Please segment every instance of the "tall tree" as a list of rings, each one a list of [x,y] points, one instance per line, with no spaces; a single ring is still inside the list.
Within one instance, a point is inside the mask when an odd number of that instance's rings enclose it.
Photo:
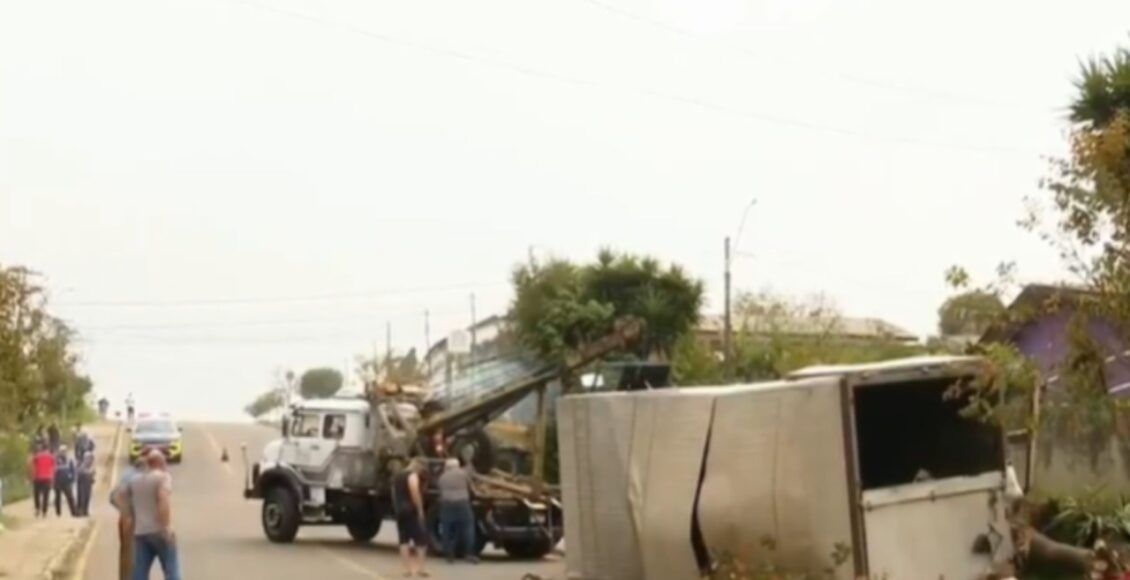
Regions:
[[[634,356],[670,358],[680,338],[691,331],[698,318],[703,298],[703,283],[690,277],[677,265],[663,266],[653,258],[602,250],[592,264],[579,264],[555,259],[545,263],[532,262],[516,268],[512,277],[516,295],[511,309],[518,338],[531,350],[549,360],[558,361],[590,342],[608,334],[618,318],[628,316],[637,317],[646,323],[645,333]]]
[[[22,267],[5,267],[0,264],[0,478],[12,484],[4,486],[4,499],[10,501],[26,493],[26,480],[22,475],[27,456],[27,440],[24,436],[35,427],[52,422],[62,425],[83,420],[89,411],[85,401],[92,388],[91,380],[78,370],[79,358],[74,349],[72,329],[48,312],[46,294],[34,272]]]
[[[336,369],[327,367],[310,369],[304,372],[300,379],[299,390],[303,398],[310,399],[333,397],[344,385],[344,378],[341,372]]]
[[[1075,83],[1077,92],[1070,106],[1069,154],[1052,162],[1050,174],[1040,183],[1050,199],[1050,204],[1028,199],[1028,213],[1020,222],[1024,228],[1037,234],[1057,250],[1065,266],[1088,292],[1073,295],[1073,331],[1068,334],[1069,353],[1064,364],[1052,371],[1058,376],[1056,396],[1062,398],[1061,404],[1043,406],[1038,427],[1045,424],[1074,425],[1081,429],[1071,436],[1107,442],[1116,429],[1123,429],[1122,440],[1130,433],[1130,422],[1120,418],[1119,403],[1107,393],[1092,362],[1107,357],[1087,332],[1078,332],[1090,317],[1099,317],[1126,331],[1130,328],[1130,52],[1121,47],[1109,55],[1086,60]],[[1011,345],[993,345],[984,350],[993,363],[993,371],[973,386],[995,395],[1005,388],[1011,393],[1026,393],[1047,381]],[[1011,321],[1039,316],[1060,308],[1061,300],[1055,299],[1017,312],[1007,311],[1002,316]],[[947,278],[955,288],[967,288],[970,277],[958,267],[947,272]],[[1010,268],[997,272],[1004,282],[994,281],[987,290],[998,293],[1009,286]],[[995,418],[1002,416],[982,401],[974,401]]]
[[[980,290],[973,290],[954,295],[946,299],[938,309],[939,323],[939,333],[943,336],[972,335],[980,335],[995,321],[999,319],[1005,309],[1004,303],[996,293]]]

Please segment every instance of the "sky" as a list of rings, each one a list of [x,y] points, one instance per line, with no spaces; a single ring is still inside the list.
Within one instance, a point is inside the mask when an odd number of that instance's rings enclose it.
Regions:
[[[8,0],[0,4],[0,264],[30,266],[43,274],[56,312],[78,329],[84,367],[115,405],[133,392],[141,408],[195,418],[229,419],[285,369],[350,365],[353,356],[392,346],[398,351],[425,345],[425,310],[432,341],[471,321],[472,294],[478,318],[503,311],[510,300],[509,272],[529,255],[589,259],[601,247],[651,254],[682,265],[706,283],[710,312],[722,307],[723,238],[735,237],[734,288],[804,296],[826,294],[848,315],[880,317],[924,336],[936,326],[936,309],[948,293],[942,272],[957,263],[985,281],[999,262],[1015,260],[1024,280],[1050,280],[1064,275],[1052,251],[1016,226],[1026,196],[1040,197],[1047,156],[1065,151],[1065,112],[1080,59],[1127,43],[1130,3],[1118,0],[909,2],[894,0],[427,0],[400,3],[387,0]]]

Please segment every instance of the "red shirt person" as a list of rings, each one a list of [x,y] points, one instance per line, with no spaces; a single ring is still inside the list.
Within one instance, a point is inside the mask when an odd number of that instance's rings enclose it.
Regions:
[[[52,487],[56,465],[55,456],[45,447],[41,446],[31,460],[31,473],[33,482],[34,500],[35,509],[37,517],[46,517],[50,491]]]

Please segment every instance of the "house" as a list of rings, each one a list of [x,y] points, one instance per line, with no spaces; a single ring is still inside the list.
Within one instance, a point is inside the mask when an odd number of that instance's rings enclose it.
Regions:
[[[1049,392],[1054,393],[1060,372],[1071,354],[1070,331],[1082,304],[1091,293],[1085,288],[1036,284],[1025,286],[1009,306],[1010,322],[990,327],[981,338],[981,343],[1006,342],[1012,344],[1034,363],[1048,383]],[[1130,358],[1126,357],[1127,341],[1115,322],[1091,316],[1085,323],[1088,335],[1100,346],[1106,365],[1108,391],[1112,394],[1130,395]]]
[[[751,316],[744,319],[736,318],[732,321],[733,331],[736,335],[744,332],[755,337],[775,335],[798,339],[814,339],[833,337],[837,340],[856,342],[892,341],[905,344],[918,343],[919,337],[900,327],[884,320],[875,318],[805,316],[760,318]],[[703,315],[700,319],[695,331],[698,338],[713,349],[720,352],[723,348],[724,317],[720,315]]]
[[[981,338],[981,344],[1004,343],[1012,344],[1038,368],[1043,382],[1038,392],[1040,411],[1048,418],[1061,392],[1061,375],[1072,358],[1072,332],[1077,332],[1074,324],[1083,324],[1084,333],[1099,347],[1106,374],[1106,390],[1112,396],[1130,396],[1130,356],[1123,333],[1114,321],[1093,316],[1078,318],[1091,291],[1085,288],[1038,284],[1025,286],[1008,307],[1008,321],[989,328]],[[1059,428],[1044,422],[1033,448],[1026,442],[1010,445],[1015,463],[1029,485],[1049,494],[1072,494],[1101,484],[1109,491],[1130,492],[1130,447],[1122,443],[1114,432],[1107,434],[1097,431],[1088,434],[1077,428]],[[1037,460],[1027,465],[1030,454]]]
[[[492,315],[462,330],[469,337],[471,353],[467,354],[454,354],[449,351],[450,336],[442,339],[431,345],[426,353],[422,362],[427,376],[427,386],[435,388],[462,378],[472,366],[484,363],[508,354],[513,350],[508,340],[510,325],[508,317],[500,315]]]

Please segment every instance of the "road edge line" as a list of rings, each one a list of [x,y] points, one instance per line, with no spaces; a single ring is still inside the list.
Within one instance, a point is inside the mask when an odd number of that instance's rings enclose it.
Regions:
[[[62,551],[58,561],[49,566],[45,577],[53,580],[63,574],[68,580],[82,580],[85,576],[89,558],[98,534],[97,520],[91,519],[80,534],[75,543],[82,542],[80,551],[74,549],[73,545]],[[119,421],[115,433],[109,458],[110,462],[109,477],[102,481],[111,487],[117,479],[120,464],[120,453],[124,423]],[[65,565],[69,559],[67,555],[72,555],[77,552],[78,558],[67,574],[65,570]]]

